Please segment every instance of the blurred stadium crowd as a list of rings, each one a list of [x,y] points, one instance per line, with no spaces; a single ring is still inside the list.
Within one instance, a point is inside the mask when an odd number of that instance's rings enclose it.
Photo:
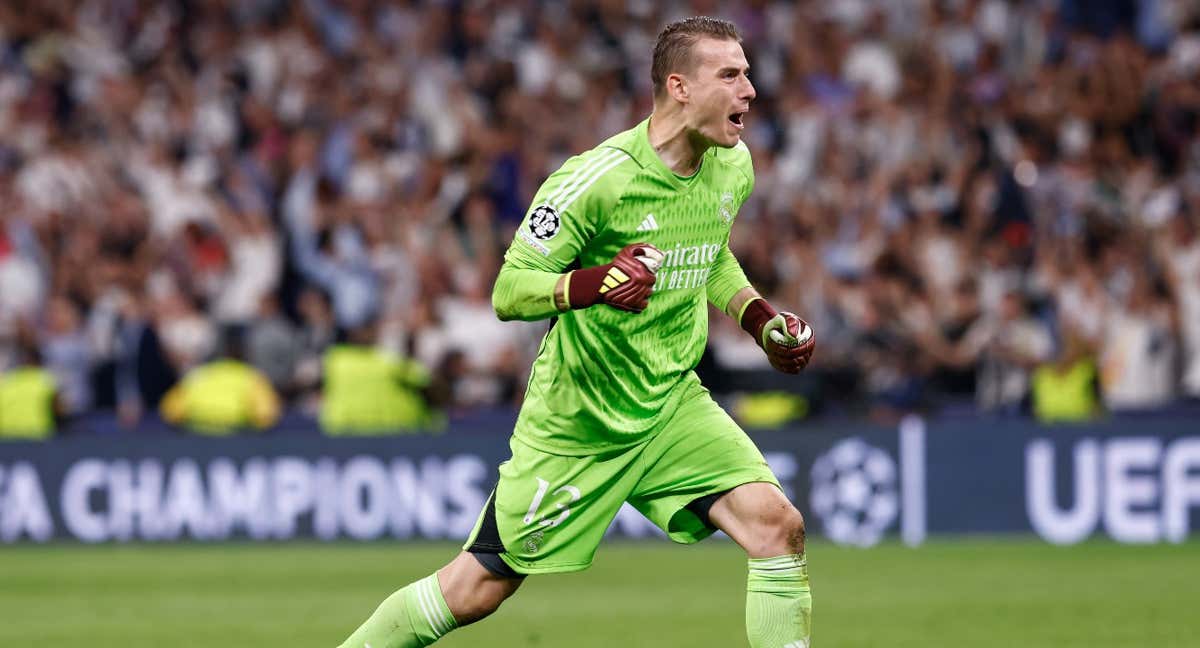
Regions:
[[[128,425],[157,410],[165,393],[190,370],[223,353],[240,356],[263,373],[287,408],[318,414],[326,350],[346,339],[414,360],[429,373],[413,385],[450,413],[516,404],[545,324],[499,323],[490,309],[490,288],[510,239],[540,181],[566,158],[635,123],[650,111],[650,58],[656,33],[668,20],[697,13],[727,17],[740,25],[758,94],[744,135],[755,157],[758,189],[741,211],[731,245],[759,290],[806,317],[819,333],[817,359],[800,381],[774,376],[753,341],[726,317],[714,317],[710,351],[700,367],[717,392],[792,390],[813,410],[877,418],[965,403],[985,412],[1038,412],[1049,420],[1160,407],[1200,393],[1200,6],[1187,0],[1104,1],[902,0],[805,2],[494,1],[428,2],[48,0],[0,5],[0,369],[36,361],[53,374],[64,418],[112,410]]]

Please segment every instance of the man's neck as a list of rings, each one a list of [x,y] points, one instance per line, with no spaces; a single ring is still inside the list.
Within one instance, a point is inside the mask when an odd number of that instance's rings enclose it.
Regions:
[[[704,154],[708,147],[688,131],[682,119],[668,113],[662,114],[656,110],[651,116],[648,128],[648,137],[650,145],[666,166],[676,174],[685,177],[690,176],[697,172]]]

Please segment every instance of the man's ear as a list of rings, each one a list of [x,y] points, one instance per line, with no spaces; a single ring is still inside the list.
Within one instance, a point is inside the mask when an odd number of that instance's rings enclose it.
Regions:
[[[681,75],[677,73],[673,73],[667,76],[666,82],[667,90],[671,97],[682,103],[686,103],[689,98],[689,93],[686,79]]]

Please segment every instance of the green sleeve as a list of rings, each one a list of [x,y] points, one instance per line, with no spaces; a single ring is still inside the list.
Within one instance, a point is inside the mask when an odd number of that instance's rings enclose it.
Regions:
[[[501,320],[541,320],[558,314],[554,299],[554,290],[560,276],[579,256],[582,249],[595,235],[619,193],[622,174],[614,171],[630,159],[623,151],[601,147],[570,159],[545,181],[537,193],[506,254],[492,294],[493,307]]]
[[[751,286],[736,258],[725,244],[718,254],[712,269],[707,286],[707,293],[710,303],[723,312],[727,312],[727,306],[734,296],[742,289]]]
[[[560,312],[554,301],[554,291],[561,273],[514,267],[506,261],[502,267],[496,281],[492,296],[494,310],[502,321],[515,320],[535,321],[555,316]]]

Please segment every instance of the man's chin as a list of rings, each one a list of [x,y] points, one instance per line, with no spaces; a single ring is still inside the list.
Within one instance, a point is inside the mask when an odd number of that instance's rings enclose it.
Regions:
[[[732,148],[738,145],[743,134],[744,127],[737,127],[730,124],[723,131],[724,139],[725,141],[720,145],[726,148]]]
[[[710,146],[722,148],[732,148],[737,146],[741,140],[741,132],[727,127],[724,127],[714,133],[711,131],[707,132],[701,131]]]
[[[740,133],[731,133],[727,131],[723,131],[714,136],[706,138],[711,146],[722,148],[734,148],[740,141]]]

